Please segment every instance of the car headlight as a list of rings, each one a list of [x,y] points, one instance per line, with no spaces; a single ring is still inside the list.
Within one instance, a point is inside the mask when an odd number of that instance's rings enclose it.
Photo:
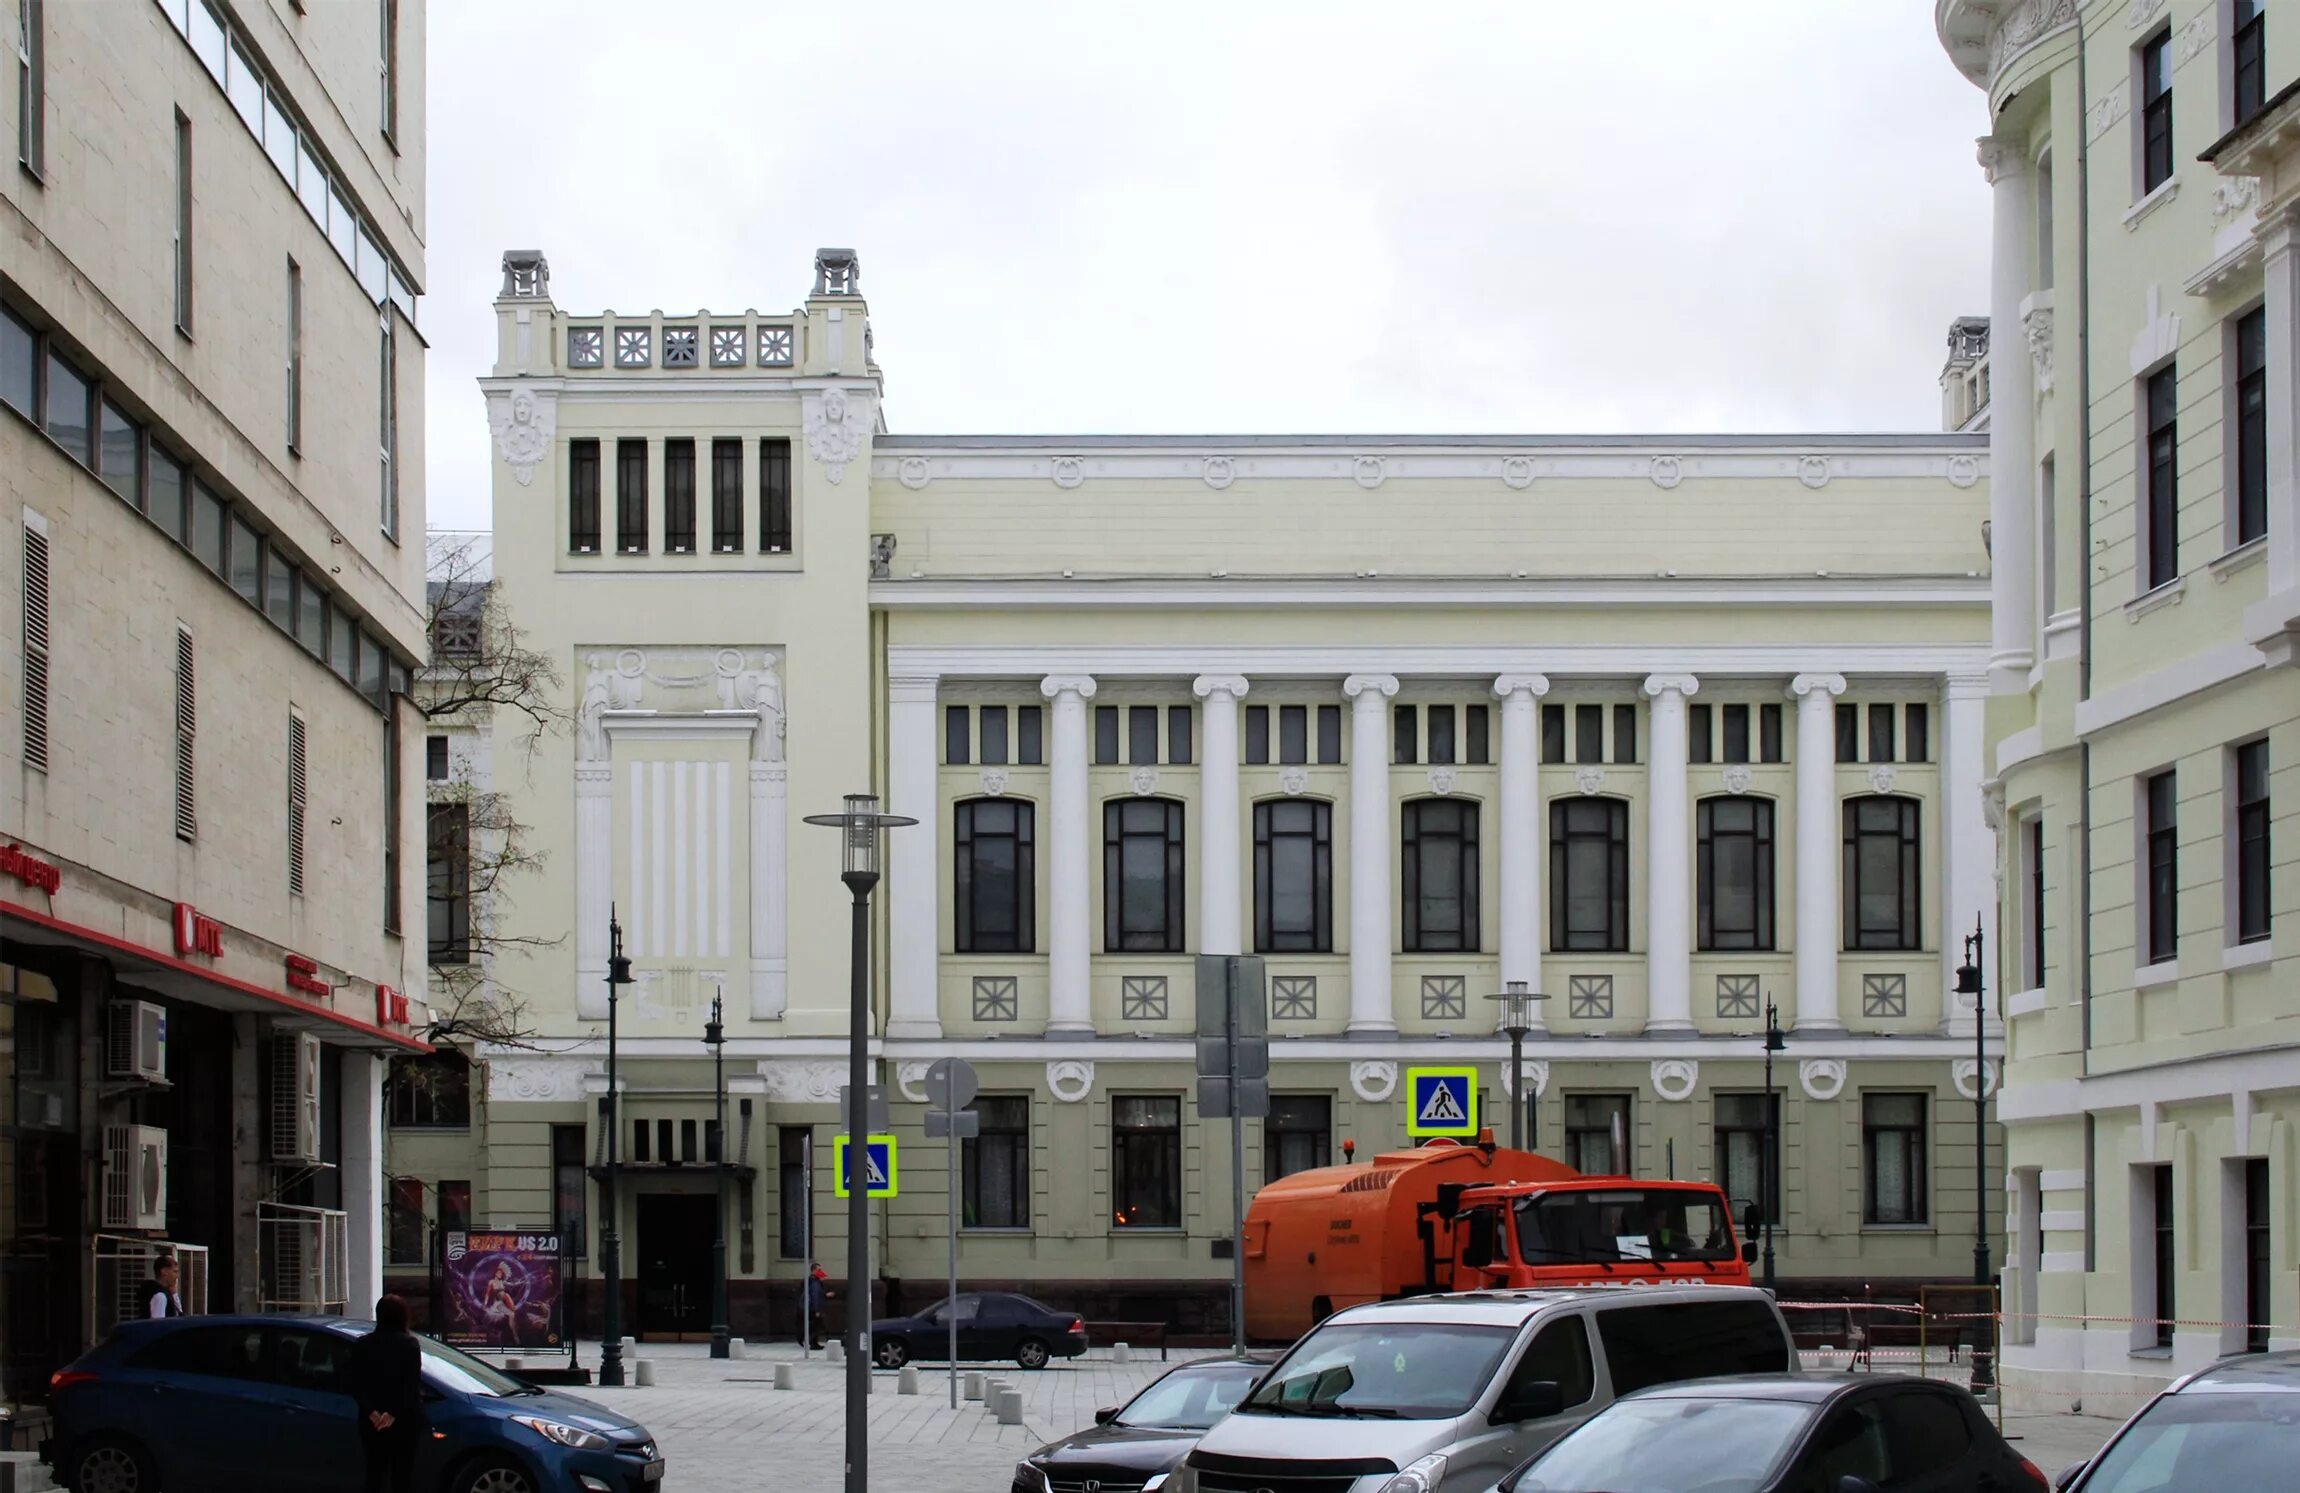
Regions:
[[[603,1451],[611,1449],[612,1443],[608,1438],[586,1429],[563,1422],[535,1416],[512,1416],[512,1421],[531,1430],[557,1445],[582,1451]]]
[[[1412,1463],[1383,1486],[1382,1493],[1436,1493],[1446,1474],[1448,1459],[1444,1454],[1431,1454]]]
[[[1152,1475],[1143,1485],[1140,1493],[1162,1493],[1168,1484],[1169,1474],[1163,1472]]]
[[[1036,1463],[1027,1460],[1017,1463],[1014,1474],[1014,1486],[1019,1489],[1035,1490],[1035,1493],[1048,1493],[1050,1483],[1044,1471]]]

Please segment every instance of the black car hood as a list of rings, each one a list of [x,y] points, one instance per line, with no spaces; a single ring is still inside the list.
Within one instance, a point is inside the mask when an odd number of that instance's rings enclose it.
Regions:
[[[1112,1425],[1095,1427],[1040,1448],[1030,1460],[1049,1467],[1075,1467],[1092,1466],[1142,1472],[1145,1476],[1175,1467],[1205,1433],[1199,1430],[1143,1428]]]

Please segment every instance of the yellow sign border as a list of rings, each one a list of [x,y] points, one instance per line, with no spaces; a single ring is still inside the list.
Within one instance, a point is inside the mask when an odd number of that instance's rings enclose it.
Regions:
[[[888,1154],[888,1179],[885,1188],[868,1188],[868,1196],[875,1198],[890,1198],[899,1196],[899,1159],[897,1138],[890,1134],[874,1134],[866,1137],[866,1145],[884,1144]],[[843,1132],[834,1136],[833,1155],[834,1195],[841,1200],[851,1195],[846,1180],[849,1136]]]
[[[1410,1068],[1405,1075],[1407,1091],[1407,1134],[1416,1139],[1439,1137],[1471,1139],[1477,1135],[1478,1070],[1472,1065]],[[1420,1123],[1416,1081],[1431,1078],[1458,1078],[1466,1081],[1465,1119],[1459,1126],[1426,1126]]]

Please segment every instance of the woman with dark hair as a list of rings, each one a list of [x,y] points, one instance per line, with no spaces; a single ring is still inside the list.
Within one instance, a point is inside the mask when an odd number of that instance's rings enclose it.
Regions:
[[[414,1463],[426,1427],[421,1374],[421,1348],[409,1329],[407,1303],[399,1296],[386,1294],[376,1302],[376,1327],[352,1346],[349,1359],[350,1386],[359,1412],[358,1430],[365,1462],[367,1493],[413,1493]]]

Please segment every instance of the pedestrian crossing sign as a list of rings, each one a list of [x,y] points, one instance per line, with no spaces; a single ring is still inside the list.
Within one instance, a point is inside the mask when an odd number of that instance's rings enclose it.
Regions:
[[[1472,1067],[1434,1067],[1408,1070],[1408,1135],[1417,1139],[1434,1137],[1473,1138],[1477,1134],[1476,1069]]]
[[[891,1198],[899,1195],[899,1178],[896,1137],[890,1135],[871,1135],[866,1140],[867,1195],[874,1198]],[[848,1156],[849,1137],[841,1133],[834,1138],[833,1150],[834,1196],[844,1199],[850,1196]]]

